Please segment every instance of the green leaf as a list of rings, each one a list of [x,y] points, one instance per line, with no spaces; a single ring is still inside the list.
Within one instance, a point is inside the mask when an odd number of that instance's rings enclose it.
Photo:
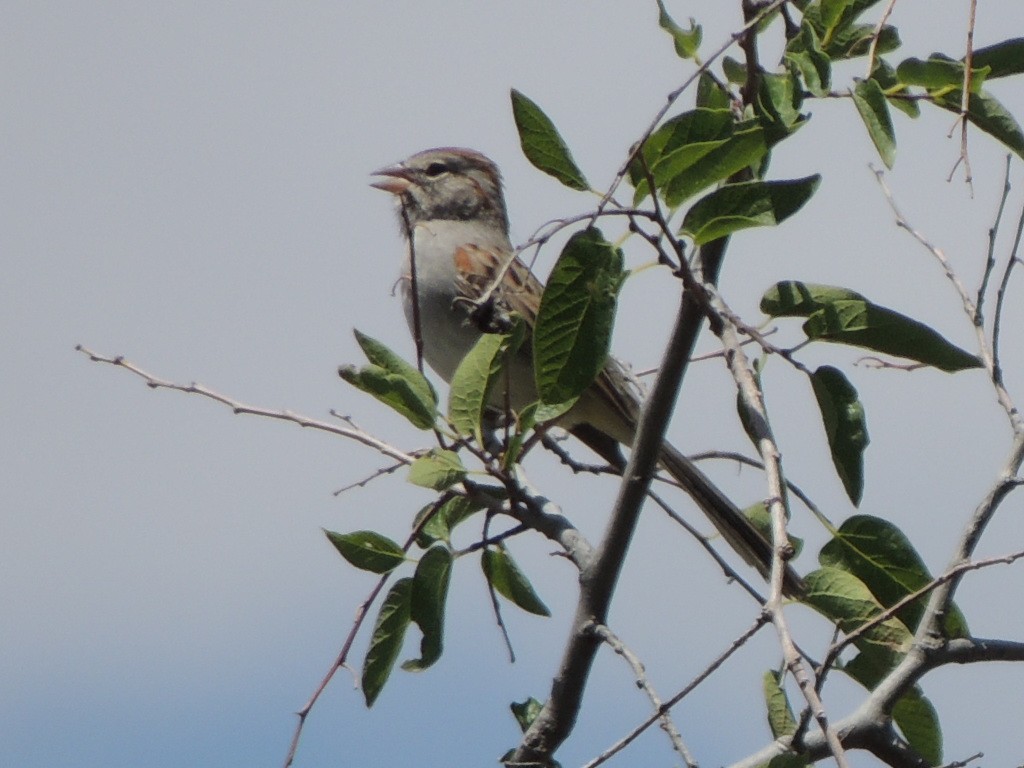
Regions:
[[[416,543],[424,549],[439,540],[450,544],[451,533],[456,526],[484,508],[484,506],[461,495],[453,495],[449,498],[437,501],[424,507],[416,516],[413,527],[418,527],[424,516],[430,513],[431,517],[422,526]]]
[[[867,690],[873,690],[878,684],[894,667],[901,657],[901,655],[881,646],[865,646],[860,647],[860,652],[852,659],[842,667],[842,671],[852,679],[860,684]]]
[[[812,314],[804,324],[803,329],[809,339],[845,344],[869,349],[878,352],[905,358],[949,372],[981,367],[981,362],[977,357],[954,345],[928,326],[892,310],[872,304],[864,300],[833,301]]]
[[[747,71],[745,65],[729,56],[724,56],[722,59],[723,72],[729,82],[739,85],[744,84],[747,79]]]
[[[429,429],[435,424],[437,406],[437,396],[429,382],[416,368],[403,360],[383,344],[355,330],[356,339],[371,364],[358,369],[351,365],[342,366],[337,370],[342,379],[373,396],[407,418],[416,428]]]
[[[871,41],[875,33],[875,24],[863,24],[845,27],[823,43],[823,50],[833,60],[854,58],[866,55],[870,48]],[[876,47],[876,55],[883,55],[899,48],[901,43],[897,29],[889,24],[881,29]]]
[[[862,581],[847,571],[836,568],[824,567],[805,575],[806,592],[804,601],[827,618],[836,623],[842,631],[848,633],[859,628],[882,612],[882,606]],[[898,618],[890,617],[865,632],[855,643],[858,647],[878,646],[886,651],[905,652],[909,647],[913,638],[912,634]]]
[[[932,704],[916,687],[899,699],[893,707],[892,714],[893,719],[912,748],[930,765],[943,765],[943,750],[941,729],[937,712]]]
[[[679,170],[667,180],[662,191],[666,203],[671,207],[676,207],[698,192],[723,180],[741,170],[755,165],[769,151],[764,130],[760,125],[740,129],[727,139],[683,147],[672,159],[672,164]]]
[[[402,547],[390,539],[373,531],[366,530],[345,534],[330,531],[325,529],[324,533],[342,556],[351,564],[360,569],[380,574],[387,573],[402,564],[406,557]]]
[[[540,399],[546,403],[556,404],[574,400],[591,384],[606,362],[610,345],[618,293],[624,279],[622,252],[604,239],[595,227],[573,234],[562,251],[551,273],[538,310],[533,343],[535,376]]]
[[[540,409],[540,402],[534,402],[521,409],[516,415],[515,428],[507,444],[505,452],[502,458],[502,466],[506,469],[511,469],[520,459],[522,450],[528,437],[532,434],[537,423],[537,415]]]
[[[760,303],[760,310],[771,317],[808,317],[815,312],[835,302],[845,300],[856,300],[867,301],[862,295],[845,288],[820,284],[805,283],[797,281],[781,281],[764,293]]]
[[[774,671],[766,671],[762,679],[763,691],[765,700],[769,727],[774,738],[793,734],[796,729],[796,720],[794,716],[785,690],[781,687],[778,673]]]
[[[658,189],[663,189],[669,180],[717,146],[727,141],[734,131],[735,121],[731,109],[726,106],[718,109],[698,108],[673,117],[657,129],[645,142],[640,157],[630,164],[629,173],[630,180],[636,190],[635,200],[638,204],[650,192],[643,165],[649,169]]]
[[[829,445],[833,463],[850,500],[855,506],[859,505],[863,490],[863,456],[869,440],[864,409],[856,390],[843,373],[832,366],[821,366],[811,374],[810,379],[818,404]]]
[[[967,119],[980,129],[992,136],[1018,155],[1024,158],[1024,133],[1012,114],[994,97],[985,91],[969,95]],[[959,114],[961,106],[961,91],[951,91],[935,98],[935,103],[947,110]]]
[[[743,229],[760,226],[774,226],[798,211],[817,189],[820,179],[819,175],[793,180],[764,182],[760,181],[744,182],[722,186],[695,203],[684,217],[681,232],[692,238],[697,246]]]
[[[483,552],[481,563],[484,573],[492,587],[500,594],[527,612],[545,617],[550,616],[550,611],[537,595],[529,581],[516,564],[505,547],[500,545],[496,547],[488,547]]]
[[[760,501],[742,510],[744,516],[748,519],[767,541],[772,541],[772,524],[770,511],[766,502]],[[804,540],[787,531],[787,538],[794,551],[793,558],[799,557],[804,545]]]
[[[668,15],[662,0],[657,0],[659,12],[659,26],[671,35],[677,55],[685,60],[695,58],[702,39],[702,26],[695,24],[693,17],[689,19],[690,27],[689,31],[681,27]]]
[[[799,33],[787,43],[784,59],[799,72],[808,91],[819,98],[823,98],[828,94],[831,84],[831,59],[821,50],[820,40],[813,27],[808,21],[804,19]]]
[[[810,23],[820,37],[833,37],[839,32],[848,30],[860,15],[881,0],[818,0],[818,2],[809,4],[805,2],[800,4],[804,21]]]
[[[401,649],[405,634],[411,618],[411,604],[412,578],[403,578],[394,583],[380,609],[374,627],[362,674],[362,688],[367,706],[371,707],[379,695],[390,675]]]
[[[408,479],[412,484],[437,490],[443,490],[463,480],[466,474],[466,470],[457,453],[449,450],[434,449],[416,459],[410,467]]]
[[[911,57],[901,62],[896,69],[896,77],[903,84],[920,86],[930,89],[959,88],[963,85],[965,72],[963,63],[946,58],[933,56],[926,60]],[[976,67],[972,69],[971,91],[976,92],[980,89],[989,73],[989,69]]]
[[[972,57],[972,66],[979,68],[989,68],[988,79],[1024,73],[1024,36],[1007,40],[988,46],[974,50]]]
[[[517,722],[523,733],[525,733],[540,713],[543,707],[543,703],[532,697],[522,702],[514,702],[510,704],[510,708]]]
[[[421,671],[432,665],[440,658],[443,647],[443,636],[444,614],[453,560],[447,547],[440,545],[431,548],[423,556],[417,566],[412,582],[410,617],[418,625],[422,633],[420,658],[403,663],[402,668],[408,671]]]
[[[866,515],[855,515],[846,520],[820,552],[819,561],[823,566],[847,571],[855,575],[885,607],[889,607],[931,582],[932,578],[925,564],[906,536],[893,524],[880,518]],[[927,604],[926,595],[901,609],[898,615],[902,622],[912,630],[916,630]],[[954,605],[946,617],[945,631],[949,637],[965,637],[969,635],[966,619]]]
[[[514,88],[511,92],[511,98],[514,120],[519,134],[521,146],[525,156],[536,168],[552,176],[565,185],[576,190],[585,191],[589,189],[589,184],[573,159],[567,146],[550,119],[537,104]]]
[[[698,81],[695,102],[696,107],[714,110],[729,110],[731,106],[731,98],[728,92],[722,87],[706,72],[702,72]]]
[[[896,143],[894,129],[888,109],[888,103],[877,80],[858,80],[852,92],[853,101],[883,162],[888,168],[892,168],[895,160]]]
[[[473,436],[478,443],[482,443],[482,422],[495,384],[500,378],[509,353],[515,353],[525,336],[525,328],[521,320],[517,320],[514,330],[506,334],[482,334],[461,362],[452,377],[450,384],[448,411],[448,419],[459,433]]]
[[[951,372],[981,366],[979,359],[949,342],[929,327],[894,311],[873,304],[860,294],[841,287],[782,280],[763,295],[760,306],[765,313],[774,317],[799,316],[809,317],[803,328],[810,339],[818,339],[862,347],[907,358]]]
[[[790,70],[782,74],[765,73],[761,76],[758,96],[759,104],[764,114],[770,118],[773,123],[777,124],[779,138],[787,133],[802,120],[800,109],[803,99],[803,92],[799,80]]]
[[[900,83],[896,75],[896,70],[884,59],[878,57],[870,78],[877,81],[885,94],[889,104],[912,118],[917,118],[920,114],[920,108],[916,99],[900,98],[908,89],[904,84]]]

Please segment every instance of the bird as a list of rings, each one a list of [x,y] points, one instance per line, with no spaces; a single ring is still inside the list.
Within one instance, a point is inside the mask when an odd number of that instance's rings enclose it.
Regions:
[[[443,379],[449,383],[460,362],[485,331],[472,311],[486,293],[509,317],[514,313],[533,329],[544,286],[517,255],[509,237],[509,222],[501,175],[496,164],[479,151],[457,147],[440,147],[421,151],[396,164],[378,169],[371,185],[395,196],[406,247],[400,280],[404,309],[411,330],[421,339],[423,360]],[[618,469],[625,467],[620,446],[632,446],[642,401],[624,365],[610,355],[604,367],[573,407],[555,422]],[[725,494],[680,451],[665,440],[659,452],[659,465],[685,490],[727,542],[751,566],[768,579],[773,555],[772,545]],[[518,410],[537,399],[531,354],[524,344],[507,364],[503,388],[492,395],[492,405]],[[786,595],[799,596],[804,588],[799,575],[786,563],[783,588]]]

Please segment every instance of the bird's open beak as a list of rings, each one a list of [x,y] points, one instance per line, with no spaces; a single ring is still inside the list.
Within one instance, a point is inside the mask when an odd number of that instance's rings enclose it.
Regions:
[[[396,165],[375,170],[371,175],[375,176],[385,177],[371,183],[372,187],[386,191],[395,195],[400,195],[407,191],[412,182],[410,171],[406,168],[400,165]]]

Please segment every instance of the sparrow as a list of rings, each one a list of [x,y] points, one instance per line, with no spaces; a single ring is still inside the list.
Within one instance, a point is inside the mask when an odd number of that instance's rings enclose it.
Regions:
[[[544,286],[518,257],[509,237],[509,223],[499,169],[493,161],[477,151],[453,146],[424,150],[395,165],[375,170],[372,186],[395,195],[407,246],[400,279],[405,313],[412,332],[421,338],[423,360],[443,379],[449,382],[464,356],[486,330],[473,310],[487,296],[505,313],[518,315],[531,329],[535,323]],[[601,372],[575,405],[556,422],[619,470],[625,465],[620,446],[632,445],[642,400],[626,368],[611,356]],[[771,569],[772,545],[733,503],[694,463],[666,441],[661,447],[659,464],[692,498],[732,548],[767,579]],[[493,393],[494,407],[518,410],[537,399],[530,351],[526,343],[507,364],[505,390]],[[787,564],[783,590],[794,597],[804,590],[799,577]]]

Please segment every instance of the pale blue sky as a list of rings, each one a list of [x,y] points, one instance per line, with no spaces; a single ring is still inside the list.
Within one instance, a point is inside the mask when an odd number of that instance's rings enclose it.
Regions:
[[[249,417],[182,394],[150,391],[127,373],[89,363],[72,349],[78,342],[183,383],[195,380],[247,402],[322,417],[334,407],[406,449],[424,438],[337,379],[336,365],[360,360],[350,333],[353,325],[410,353],[399,305],[390,295],[401,248],[388,199],[367,186],[371,170],[431,145],[469,145],[490,154],[505,171],[515,239],[524,239],[541,223],[592,204],[532,169],[519,153],[507,93],[514,86],[548,109],[593,183],[603,186],[664,98],[689,72],[657,26],[654,2],[141,3],[5,2],[0,35],[0,239],[1,281],[0,528],[0,765],[33,768],[112,766],[276,766],[283,760],[299,708],[332,661],[371,579],[344,564],[319,531],[378,527],[398,538],[427,495],[395,478],[335,498],[331,493],[386,463],[356,444]],[[574,602],[574,575],[547,543],[531,538],[515,548],[555,615],[548,621],[505,611],[520,661],[509,666],[475,562],[457,568],[444,659],[423,675],[397,674],[369,713],[346,673],[339,675],[309,720],[297,766],[490,765],[518,736],[507,702],[546,694]],[[808,104],[815,118],[774,157],[776,178],[823,173],[822,188],[803,214],[776,231],[736,237],[722,286],[731,305],[753,320],[761,291],[782,277],[844,284],[933,324],[965,347],[972,339],[952,291],[928,256],[895,226],[867,165],[878,160],[848,101]],[[892,518],[910,534],[933,569],[942,569],[964,517],[999,469],[1009,433],[980,374],[882,373],[850,367],[856,353],[821,349],[805,359],[844,365],[866,401],[872,441],[863,511]],[[654,513],[644,519],[613,617],[616,630],[638,650],[663,695],[672,694],[749,624],[754,609]],[[890,182],[909,216],[975,281],[1001,181],[1003,151],[980,133],[971,134],[976,196],[945,180],[958,152],[950,115],[929,113],[916,123],[896,115],[900,154]],[[992,766],[1024,762],[1019,713],[1024,667],[944,670],[924,683],[943,715],[951,760],[985,749]],[[777,659],[767,633],[677,713],[683,733],[704,765],[719,765],[764,743],[758,676]],[[804,381],[774,365],[766,387],[789,473],[838,521],[852,513],[831,470]],[[576,735],[559,755],[566,767],[583,763],[642,719],[648,710],[620,659],[604,655]],[[720,365],[695,367],[672,435],[684,449],[748,448],[737,426],[722,421],[734,394]],[[627,285],[616,348],[641,368],[657,362],[659,334],[673,311],[672,287],[652,269]],[[968,3],[907,3],[895,9],[908,55],[961,51]],[[973,576],[960,599],[977,634],[1021,638],[1024,620],[985,592],[1024,588],[1019,567]],[[532,460],[530,475],[596,536],[614,485],[571,478],[548,457]],[[709,50],[737,26],[736,2],[668,3],[677,20],[698,18]],[[1024,7],[1016,0],[979,3],[977,46],[1024,33]],[[1007,380],[1024,399],[1019,279],[1007,325]],[[1024,548],[1018,496],[992,527],[985,554]],[[667,765],[673,760],[660,733],[651,732],[617,765]],[[751,500],[763,492],[755,476],[720,465],[711,470]],[[1024,87],[1009,80],[994,91],[1024,120]],[[824,537],[802,512],[793,527],[816,544]],[[795,611],[796,626],[818,639],[822,625]],[[841,685],[833,706],[843,715],[857,694]],[[1020,210],[1024,177],[1017,166],[1011,210]]]

